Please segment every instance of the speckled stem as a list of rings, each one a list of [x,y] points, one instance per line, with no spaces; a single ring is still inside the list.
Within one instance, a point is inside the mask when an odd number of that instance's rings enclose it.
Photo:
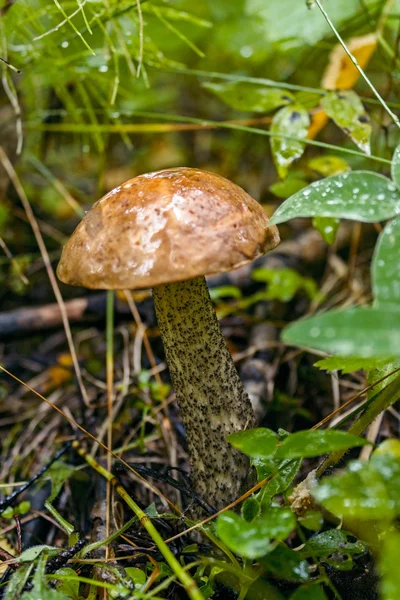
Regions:
[[[155,307],[173,385],[177,398],[186,432],[190,458],[192,485],[207,503],[219,509],[238,497],[244,489],[249,467],[248,459],[225,440],[228,434],[254,426],[254,417],[250,401],[243,387],[224,339],[211,301],[204,277],[200,277],[188,281],[163,285],[152,289]]]

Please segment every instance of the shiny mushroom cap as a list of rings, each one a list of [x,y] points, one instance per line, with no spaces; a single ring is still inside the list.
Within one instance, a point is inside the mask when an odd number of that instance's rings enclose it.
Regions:
[[[68,284],[97,289],[140,289],[227,271],[248,263],[277,246],[280,240],[276,226],[268,227],[268,218],[261,206],[237,185],[216,174],[192,168],[175,168],[137,176],[114,189],[96,202],[77,227],[65,246],[57,270],[58,279]]]

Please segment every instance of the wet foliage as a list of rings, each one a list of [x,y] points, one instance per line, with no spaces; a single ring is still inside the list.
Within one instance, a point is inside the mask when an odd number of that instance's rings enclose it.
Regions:
[[[6,600],[268,598],[275,600],[397,600],[399,593],[400,441],[396,403],[400,390],[400,151],[398,83],[400,5],[396,0],[269,0],[208,0],[197,3],[181,0],[2,0],[0,7],[0,517],[0,598]],[[107,292],[75,288],[59,283],[54,274],[64,244],[86,211],[104,194],[137,174],[178,166],[198,167],[231,179],[258,200],[280,232],[282,243],[272,252],[237,270],[208,277],[208,286],[225,338],[254,409],[256,426],[228,436],[230,444],[248,458],[250,469],[245,493],[218,513],[196,492],[190,479],[187,441],[165,359],[150,290]]]

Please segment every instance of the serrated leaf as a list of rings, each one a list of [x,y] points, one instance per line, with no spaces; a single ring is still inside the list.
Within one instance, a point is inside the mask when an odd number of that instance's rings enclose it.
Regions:
[[[234,433],[227,436],[227,440],[236,448],[248,456],[263,457],[270,457],[274,455],[278,442],[277,434],[271,430],[266,428],[255,428],[253,429]]]
[[[293,161],[301,157],[304,151],[304,144],[300,141],[307,138],[310,121],[308,113],[301,105],[292,105],[279,110],[275,115],[272,121],[271,130],[271,134],[283,134],[297,139],[288,139],[281,137],[271,137],[271,145],[272,153],[279,177],[283,180],[286,176],[289,168]]]
[[[215,94],[226,104],[232,108],[239,111],[248,112],[267,113],[281,106],[288,104],[294,100],[294,96],[285,90],[270,87],[260,86],[244,82],[223,82],[219,83],[209,82],[204,82],[203,87]]]
[[[61,551],[58,548],[46,545],[37,545],[29,548],[22,552],[16,559],[16,561],[21,563],[33,561],[43,554],[46,553],[47,556],[54,556]]]
[[[345,356],[353,356],[358,355],[363,358],[380,357],[390,358],[400,355],[400,312],[386,309],[358,307],[344,310],[334,310],[298,321],[286,328],[281,336],[285,343],[312,349],[317,349],[333,354],[339,354]]]
[[[326,558],[334,553],[339,552],[351,555],[359,555],[368,552],[368,547],[366,543],[358,539],[350,532],[344,530],[332,529],[334,530],[325,531],[310,538],[306,543],[301,551],[302,557],[310,557],[317,556],[321,558]]]
[[[313,496],[326,508],[335,515],[342,517],[353,517],[360,521],[381,520],[387,521],[400,515],[400,459],[391,455],[374,453],[369,462],[361,461],[351,461],[348,465],[346,470],[334,476],[324,478],[320,484],[313,489]]]
[[[367,394],[368,398],[372,398],[386,387],[396,379],[399,375],[398,369],[400,369],[400,359],[389,362],[385,364],[373,369],[368,375],[367,382],[369,386],[375,384],[375,382],[379,382],[370,389]]]
[[[372,262],[371,274],[372,280],[372,288],[376,305],[392,304],[396,306],[400,305],[400,217],[397,217],[386,225],[380,235],[376,245]]]
[[[331,356],[318,361],[313,365],[321,369],[329,372],[341,370],[343,374],[353,373],[360,370],[368,371],[382,367],[388,363],[387,358],[365,358],[355,357]]]
[[[270,224],[276,224],[284,222],[296,217],[310,217],[321,216],[348,219],[366,222],[375,222],[390,218],[400,213],[400,194],[391,180],[377,173],[366,171],[354,171],[337,175],[312,183],[306,188],[295,194],[282,203],[270,220]]]
[[[370,443],[366,440],[342,431],[330,430],[306,430],[297,432],[292,434],[282,441],[276,453],[276,458],[287,459],[313,457],[339,450],[344,450],[353,447],[358,447]]]
[[[296,526],[295,518],[291,510],[287,508],[272,507],[250,523],[246,521],[232,511],[228,511],[219,516],[217,523],[217,533],[221,540],[232,550],[236,553],[246,558],[253,559],[264,556],[272,549],[271,540],[282,540],[286,538]]]
[[[400,190],[400,145],[398,145],[395,150],[392,158],[391,171],[391,175],[394,182],[399,190]]]
[[[341,220],[331,217],[323,217],[317,216],[313,217],[312,224],[314,228],[318,230],[324,240],[328,245],[332,245],[336,238],[336,234]]]
[[[367,154],[370,154],[370,147],[371,127],[369,118],[358,95],[353,90],[331,91],[324,96],[321,103],[327,115],[342,129],[349,135],[359,148]]]

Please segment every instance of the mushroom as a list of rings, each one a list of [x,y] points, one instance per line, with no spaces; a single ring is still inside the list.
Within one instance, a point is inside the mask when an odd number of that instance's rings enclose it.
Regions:
[[[93,205],[76,229],[64,248],[57,271],[59,279],[65,283],[97,289],[136,289],[152,287],[156,313],[171,377],[186,432],[193,488],[210,505],[219,509],[235,499],[243,491],[249,468],[248,459],[225,440],[229,434],[254,426],[254,417],[250,401],[243,387],[224,339],[206,286],[205,275],[216,274],[240,267],[277,246],[280,240],[277,227],[268,225],[268,218],[260,205],[238,186],[221,176],[194,168],[175,168],[137,176],[114,189]]]

